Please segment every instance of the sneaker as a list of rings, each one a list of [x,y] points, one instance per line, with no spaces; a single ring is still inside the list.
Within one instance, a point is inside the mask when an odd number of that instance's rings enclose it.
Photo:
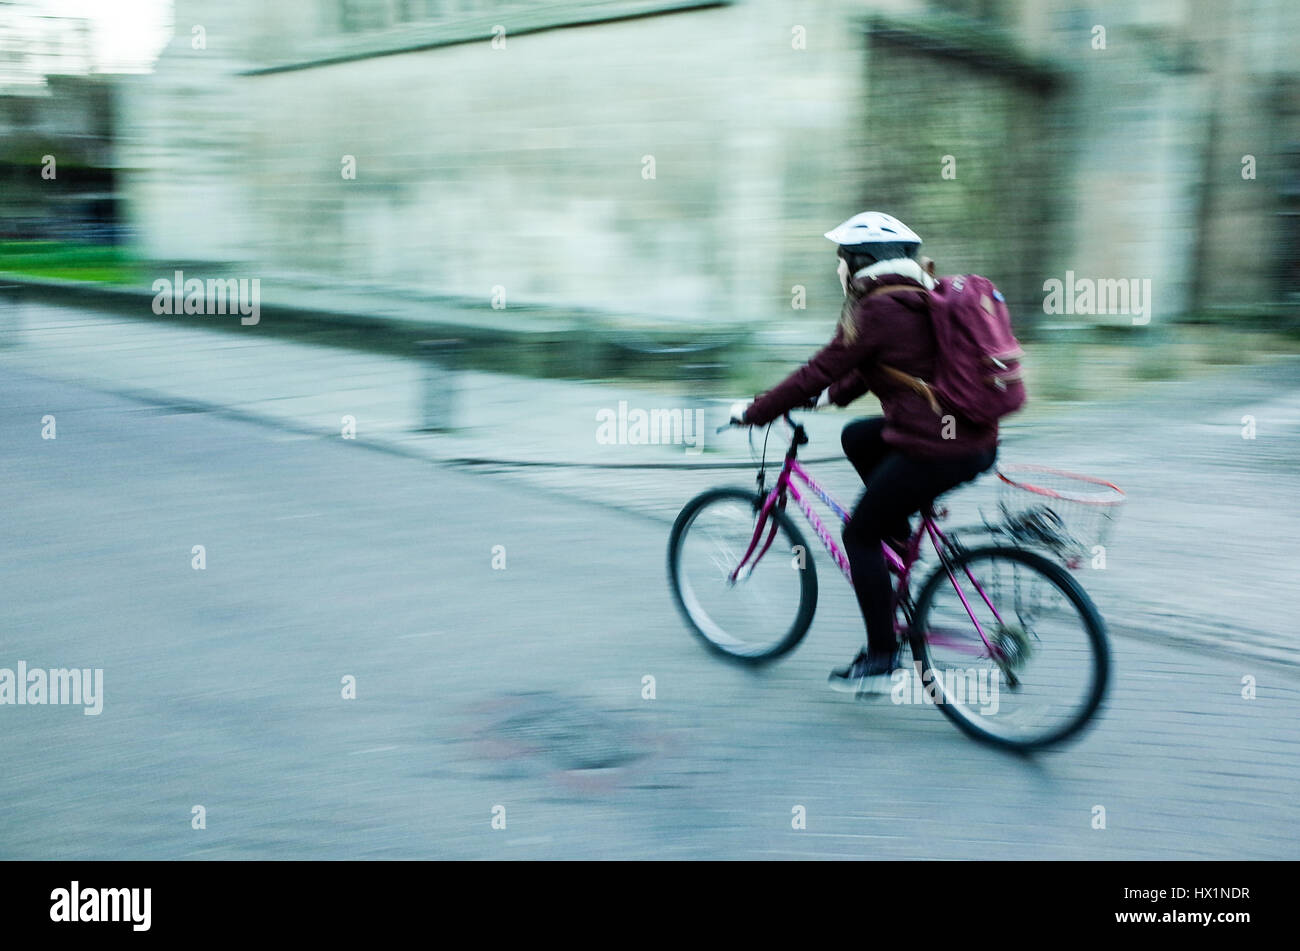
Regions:
[[[892,688],[892,673],[898,666],[898,654],[886,655],[873,654],[864,650],[846,667],[832,671],[828,678],[828,684],[833,690],[854,693],[859,696],[886,693]]]

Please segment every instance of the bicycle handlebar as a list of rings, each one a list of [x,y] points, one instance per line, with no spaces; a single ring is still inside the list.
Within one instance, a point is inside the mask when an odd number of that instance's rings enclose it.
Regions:
[[[744,428],[749,425],[732,420],[715,430],[715,434],[720,434],[731,428]],[[800,425],[791,418],[789,410],[781,416],[782,420],[794,430],[798,429]]]

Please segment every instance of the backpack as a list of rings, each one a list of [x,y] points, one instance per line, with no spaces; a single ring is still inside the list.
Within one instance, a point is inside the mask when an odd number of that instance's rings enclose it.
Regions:
[[[975,425],[989,426],[1025,405],[1026,395],[1020,363],[1023,352],[1013,333],[1004,297],[989,280],[978,275],[960,275],[940,279],[934,290],[929,292],[931,319],[938,349],[933,381],[927,382],[884,364],[879,367],[890,376],[923,394],[938,415],[944,406]],[[921,290],[913,285],[890,285],[874,289],[871,294]]]

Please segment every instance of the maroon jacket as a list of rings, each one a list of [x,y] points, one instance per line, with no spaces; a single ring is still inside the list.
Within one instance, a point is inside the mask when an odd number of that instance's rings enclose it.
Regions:
[[[880,400],[886,422],[882,434],[884,441],[906,455],[917,458],[950,458],[978,452],[997,445],[998,426],[977,426],[955,415],[944,439],[946,413],[938,416],[920,393],[884,374],[878,367],[881,363],[928,381],[933,380],[937,344],[929,321],[929,297],[923,293],[883,293],[856,301],[853,313],[858,333],[853,343],[846,343],[842,328],[838,328],[831,342],[777,386],[759,396],[745,413],[745,423],[764,425],[792,409],[810,404],[829,386],[829,400],[842,407],[871,390]],[[920,286],[915,280],[897,275],[879,275],[859,287],[894,285]]]

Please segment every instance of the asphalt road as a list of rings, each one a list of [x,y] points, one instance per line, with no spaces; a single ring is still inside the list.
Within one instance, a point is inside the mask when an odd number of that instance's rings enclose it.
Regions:
[[[1300,830],[1300,680],[1293,669],[1116,636],[1113,689],[1096,728],[1074,746],[1026,759],[971,742],[932,708],[857,702],[825,690],[825,672],[855,650],[861,633],[848,592],[824,566],[820,613],[804,646],[761,675],[720,664],[694,643],[673,611],[664,580],[664,524],[506,480],[378,452],[342,439],[297,435],[200,413],[177,412],[34,376],[0,377],[0,473],[7,495],[0,527],[0,666],[103,668],[103,713],[86,717],[78,706],[0,706],[0,857],[9,859],[726,858],[1297,858]],[[57,439],[41,439],[43,416],[56,417]],[[1242,698],[1242,677],[1256,679],[1256,699]],[[206,568],[193,569],[193,546],[205,546]],[[806,829],[791,828],[794,807],[806,810]],[[655,677],[655,699],[642,699],[645,676]],[[494,546],[504,546],[505,568],[493,568]],[[355,677],[355,699],[343,698],[345,677]],[[1106,828],[1093,828],[1097,805],[1105,808]],[[194,807],[202,805],[206,828],[194,828]]]

